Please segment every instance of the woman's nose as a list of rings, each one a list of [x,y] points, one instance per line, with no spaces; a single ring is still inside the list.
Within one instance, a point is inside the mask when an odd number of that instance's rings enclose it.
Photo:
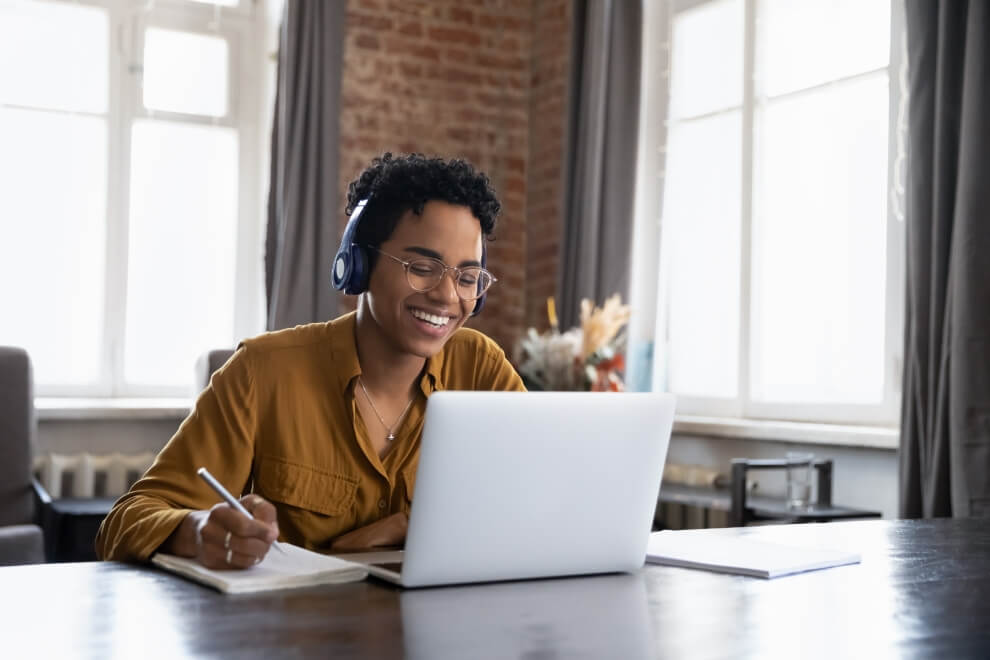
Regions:
[[[456,280],[460,274],[453,270],[447,270],[444,274],[439,284],[428,293],[435,295],[439,299],[451,304],[457,303],[460,299],[457,292]]]

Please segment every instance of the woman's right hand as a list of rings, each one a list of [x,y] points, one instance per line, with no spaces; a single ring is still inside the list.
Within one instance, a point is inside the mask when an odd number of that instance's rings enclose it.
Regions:
[[[213,569],[247,568],[258,563],[263,559],[278,536],[278,529],[275,506],[257,495],[249,494],[240,499],[241,504],[252,514],[254,520],[249,519],[225,503],[219,503],[210,509],[190,512],[161,548],[165,551],[181,556],[194,558],[205,567]]]

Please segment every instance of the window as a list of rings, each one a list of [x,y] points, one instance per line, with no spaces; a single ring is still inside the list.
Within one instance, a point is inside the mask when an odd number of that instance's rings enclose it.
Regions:
[[[265,18],[251,0],[126,2],[115,0],[10,0],[0,5],[0,164],[0,311],[0,343],[26,347],[33,359],[38,394],[61,396],[124,396],[188,394],[196,358],[207,349],[232,346],[238,338],[262,331],[261,224],[262,152],[268,132],[260,128],[262,78],[268,58],[258,45],[258,22]]]
[[[714,0],[710,2],[673,2],[667,22],[670,43],[665,172],[661,209],[661,244],[654,387],[678,393],[681,413],[821,422],[894,424],[898,412],[903,226],[888,213],[897,108],[891,63],[892,8],[889,0]]]

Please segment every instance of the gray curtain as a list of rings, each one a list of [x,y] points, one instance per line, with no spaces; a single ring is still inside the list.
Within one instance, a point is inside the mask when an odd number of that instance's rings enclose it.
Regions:
[[[579,322],[581,298],[589,298],[599,304],[610,294],[620,293],[625,301],[628,297],[633,215],[643,11],[642,0],[575,0],[569,131],[565,160],[568,166],[564,192],[564,213],[560,256],[558,308],[561,327],[565,329]]]
[[[287,0],[280,38],[276,100],[273,127],[265,262],[267,301],[267,328],[272,330],[304,323],[326,320],[337,315],[337,298],[329,283],[330,267],[338,245],[338,196],[339,112],[346,3],[320,0]]]
[[[900,462],[900,512],[903,517],[990,516],[990,173],[990,3],[983,0],[909,0],[906,4],[909,74],[908,175],[906,193],[907,251],[907,285],[904,376]]]

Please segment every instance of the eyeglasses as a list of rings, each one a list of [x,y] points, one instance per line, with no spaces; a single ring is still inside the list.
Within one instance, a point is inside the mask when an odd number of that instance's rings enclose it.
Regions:
[[[406,261],[373,247],[368,246],[373,250],[398,262],[404,267],[409,285],[416,291],[425,292],[432,290],[440,284],[448,271],[453,273],[453,279],[458,297],[463,301],[474,301],[481,297],[497,279],[488,271],[478,266],[471,266],[460,268],[449,266],[437,259],[426,257]]]

